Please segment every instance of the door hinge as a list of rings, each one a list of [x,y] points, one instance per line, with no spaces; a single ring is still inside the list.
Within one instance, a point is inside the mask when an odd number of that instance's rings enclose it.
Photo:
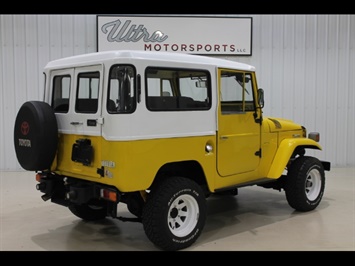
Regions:
[[[255,122],[261,125],[263,120],[262,116],[261,115],[258,119],[257,115],[258,117],[257,113],[255,113],[253,114]]]
[[[100,118],[96,119],[97,123],[101,125],[104,123],[104,118],[102,117],[98,117]]]
[[[255,151],[255,155],[260,157],[260,159],[262,155],[262,151],[260,148],[256,153]]]

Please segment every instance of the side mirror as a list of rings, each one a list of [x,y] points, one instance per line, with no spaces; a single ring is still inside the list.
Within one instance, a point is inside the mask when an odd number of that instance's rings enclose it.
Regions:
[[[264,107],[264,90],[261,88],[259,88],[258,91],[258,103],[261,109],[262,108]]]

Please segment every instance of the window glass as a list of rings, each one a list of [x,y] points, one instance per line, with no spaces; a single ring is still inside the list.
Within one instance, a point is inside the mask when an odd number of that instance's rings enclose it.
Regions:
[[[71,79],[69,75],[63,75],[59,76],[55,76],[53,80],[53,88],[52,107],[56,113],[67,113],[69,109],[70,86],[71,80]]]
[[[112,114],[119,113],[131,113],[135,110],[136,106],[135,93],[135,71],[133,67],[129,65],[114,65],[110,70],[110,74],[108,94],[107,103],[107,111]]]
[[[191,69],[181,69],[159,68],[149,67],[146,71],[146,100],[147,108],[152,111],[162,111],[201,110],[208,110],[211,105],[211,93],[210,84],[211,84],[209,72],[201,70]]]
[[[75,111],[79,113],[96,113],[98,109],[99,84],[100,72],[86,72],[78,74],[78,84],[76,102],[75,107]]]
[[[228,113],[243,112],[254,111],[255,109],[253,93],[253,87],[252,78],[250,73],[235,72],[229,71],[221,71],[220,82],[220,94],[222,113]]]

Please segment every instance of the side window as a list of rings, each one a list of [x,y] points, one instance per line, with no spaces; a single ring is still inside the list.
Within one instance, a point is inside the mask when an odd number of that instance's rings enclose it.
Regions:
[[[255,111],[255,108],[253,92],[253,86],[251,73],[238,72],[222,70],[220,73],[220,90],[221,110],[223,114],[233,113]]]
[[[135,89],[135,70],[133,66],[127,65],[115,65],[110,69],[109,84],[108,92],[107,105],[106,105],[108,113],[114,114],[123,113],[131,113],[135,110],[136,106]]]
[[[78,83],[77,94],[76,98],[75,111],[79,113],[96,113],[98,109],[99,88],[100,72],[86,72],[78,74]]]
[[[58,76],[53,77],[53,93],[51,105],[55,113],[67,113],[69,109],[69,101],[70,91],[71,77],[68,75],[62,75]]]
[[[180,69],[162,68],[150,67],[146,69],[145,77],[146,89],[146,100],[147,108],[152,111],[173,111],[196,110],[208,110],[211,105],[211,90],[210,86],[211,82],[210,75],[208,71],[192,69]]]

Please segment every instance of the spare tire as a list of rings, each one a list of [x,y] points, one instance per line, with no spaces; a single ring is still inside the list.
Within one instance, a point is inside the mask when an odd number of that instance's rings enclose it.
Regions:
[[[39,101],[28,101],[23,104],[19,110],[15,121],[14,134],[14,143],[16,155],[19,163],[25,170],[34,171],[49,169],[54,159],[56,153],[58,141],[58,130],[57,121],[53,110],[49,104]]]

